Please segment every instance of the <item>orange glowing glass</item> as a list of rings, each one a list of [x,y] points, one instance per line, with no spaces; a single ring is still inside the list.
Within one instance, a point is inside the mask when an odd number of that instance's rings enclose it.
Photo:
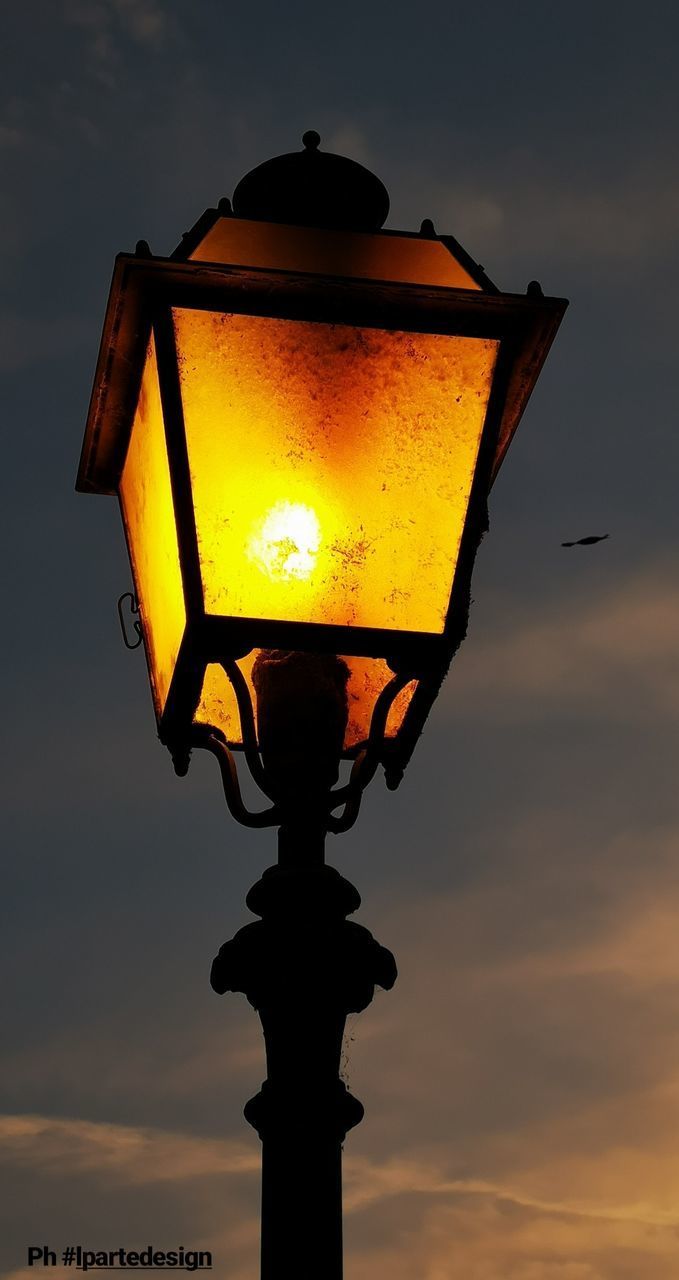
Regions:
[[[367,740],[372,713],[378,697],[394,675],[386,662],[380,659],[340,655],[348,667],[350,673],[347,689],[349,715],[344,744],[345,754],[352,755]],[[199,702],[194,715],[194,724],[216,727],[221,731],[230,745],[241,746],[243,740],[238,705],[233,687],[222,667],[217,664],[209,664],[206,669]],[[396,738],[418,683],[413,679],[396,697],[389,711],[386,728],[386,738]],[[252,668],[261,650],[255,649],[238,663],[247,683],[256,717],[256,696],[252,679]]]
[[[207,614],[442,634],[499,345],[496,341],[435,334],[417,334],[175,308],[173,313],[204,602]]]
[[[125,462],[120,481],[119,494],[144,631],[155,707],[159,718],[164,710],[186,624],[186,616],[171,482],[160,393],[155,345],[152,337],[149,344]]]

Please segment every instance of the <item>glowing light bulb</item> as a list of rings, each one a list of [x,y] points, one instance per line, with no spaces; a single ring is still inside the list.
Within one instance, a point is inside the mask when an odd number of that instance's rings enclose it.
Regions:
[[[285,500],[275,503],[255,525],[247,546],[247,555],[274,581],[308,580],[314,570],[321,539],[320,525],[316,514],[312,508],[302,503],[294,503]]]

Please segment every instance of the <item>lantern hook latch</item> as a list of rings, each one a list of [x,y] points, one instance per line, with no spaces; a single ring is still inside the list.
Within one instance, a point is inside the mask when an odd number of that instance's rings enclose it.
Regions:
[[[143,635],[141,622],[139,618],[132,620],[126,620],[124,608],[124,602],[129,600],[129,611],[133,614],[139,614],[139,605],[134,592],[128,591],[120,596],[117,603],[117,610],[124,643],[127,649],[134,650],[142,644]],[[132,642],[128,637],[128,628],[130,621],[133,630],[137,638]]]

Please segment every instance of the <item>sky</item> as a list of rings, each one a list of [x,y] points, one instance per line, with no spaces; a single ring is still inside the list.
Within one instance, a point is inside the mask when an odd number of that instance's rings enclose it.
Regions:
[[[399,982],[348,1025],[343,1072],[367,1115],[345,1144],[346,1280],[675,1280],[679,1269],[679,644],[677,446],[678,9],[661,0],[384,3],[226,5],[220,0],[28,0],[3,11],[0,216],[4,562],[4,1048],[0,1070],[3,1194],[0,1206],[0,1276],[26,1280],[29,1244],[212,1249],[218,1274],[239,1280],[258,1274],[260,1144],[240,1112],[265,1075],[259,1022],[243,996],[215,997],[207,982],[216,949],[248,919],[244,893],[276,856],[272,834],[243,831],[226,814],[213,760],[199,757],[181,782],[156,740],[143,658],[122,648],[114,605],[131,584],[115,502],[74,494],[74,482],[114,254],[145,238],[162,254],[255,163],[297,147],[305,129],[376,170],[391,192],[390,228],[417,229],[425,216],[458,238],[503,289],[521,292],[533,277],[571,305],[491,497],[490,528],[476,563],[471,626],[398,793],[374,780],[355,830],[329,842],[329,860],[361,889],[360,921],[397,954]],[[561,541],[607,532],[605,543],[565,550]]]

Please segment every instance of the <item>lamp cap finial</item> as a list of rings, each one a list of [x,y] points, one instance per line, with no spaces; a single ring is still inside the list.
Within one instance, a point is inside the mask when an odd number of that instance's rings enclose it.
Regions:
[[[236,187],[233,196],[233,209],[235,217],[330,229],[374,232],[381,228],[389,212],[389,196],[381,180],[363,165],[345,156],[320,150],[320,134],[314,130],[307,130],[302,137],[304,150],[281,155],[264,162],[246,174]]]

